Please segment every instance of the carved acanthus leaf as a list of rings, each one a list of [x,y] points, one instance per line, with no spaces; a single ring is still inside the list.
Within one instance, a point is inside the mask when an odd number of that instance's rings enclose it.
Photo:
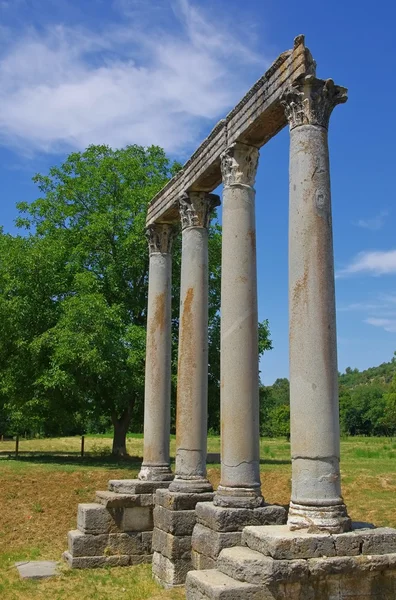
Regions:
[[[182,227],[183,230],[189,227],[203,227],[208,228],[211,214],[214,208],[220,204],[220,200],[218,195],[197,191],[198,192],[183,192],[179,197],[179,209]]]
[[[149,246],[149,253],[161,253],[163,254],[171,252],[173,239],[176,232],[174,225],[167,223],[157,223],[147,227],[146,234]]]
[[[315,78],[313,75],[307,75],[297,79],[282,95],[281,103],[284,107],[285,113],[290,125],[290,129],[303,125],[318,125],[327,129],[331,113],[336,105],[347,101],[347,89],[343,87],[335,85],[332,79],[323,80]]]
[[[225,152],[221,156],[221,167],[223,183],[226,186],[237,184],[241,184],[250,186],[254,185],[258,165],[259,153],[258,148],[238,142],[236,142],[227,148]]]

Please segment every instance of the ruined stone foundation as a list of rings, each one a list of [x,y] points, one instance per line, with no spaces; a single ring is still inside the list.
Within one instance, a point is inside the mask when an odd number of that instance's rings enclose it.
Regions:
[[[320,533],[308,533],[308,530],[290,531],[287,526],[248,526],[242,532],[242,545],[222,550],[219,556],[216,569],[190,572],[186,578],[186,600],[396,600],[396,530],[388,528],[372,528],[366,524],[354,523],[352,532],[338,534]]]
[[[62,555],[71,568],[89,568],[109,566],[125,566],[152,562],[152,543],[153,515],[156,489],[160,487],[168,487],[170,482],[130,480],[110,480],[109,485],[109,491],[97,491],[95,503],[78,504],[77,529],[68,532],[68,550]]]
[[[156,505],[154,510],[153,551],[152,571],[154,579],[162,586],[166,588],[184,584],[188,573],[193,567],[191,559],[191,544],[192,534],[196,521],[196,515],[195,508],[197,503],[204,500],[209,501],[213,499],[213,493],[194,493],[172,492],[168,490],[158,489],[156,495]]]
[[[217,559],[223,549],[241,545],[243,528],[249,525],[268,525],[285,524],[287,517],[286,509],[281,506],[265,504],[258,508],[253,509],[245,508],[229,508],[216,506],[211,502],[201,502],[196,505],[196,515],[197,523],[194,528],[192,536],[192,562],[194,569],[199,570],[216,568]]]

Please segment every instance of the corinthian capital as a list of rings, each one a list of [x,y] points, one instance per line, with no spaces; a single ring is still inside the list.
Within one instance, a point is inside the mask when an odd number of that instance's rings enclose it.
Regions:
[[[150,255],[154,253],[161,253],[163,254],[171,252],[172,244],[175,233],[175,229],[172,224],[164,223],[156,223],[152,225],[149,225],[146,230],[146,235],[148,242]]]
[[[290,125],[290,129],[303,125],[318,125],[327,129],[331,113],[336,105],[347,101],[347,89],[343,87],[335,85],[332,79],[323,80],[315,78],[312,74],[297,79],[283,94],[281,99],[281,103],[284,107],[286,116]]]
[[[210,220],[210,215],[214,208],[220,204],[220,200],[218,195],[197,191],[190,192],[183,192],[179,198],[179,209],[182,227],[183,230],[189,227],[203,227],[208,228]]]
[[[259,151],[256,147],[237,142],[227,148],[221,156],[221,167],[223,183],[227,186],[235,184],[242,184],[250,186],[254,185],[259,156]]]

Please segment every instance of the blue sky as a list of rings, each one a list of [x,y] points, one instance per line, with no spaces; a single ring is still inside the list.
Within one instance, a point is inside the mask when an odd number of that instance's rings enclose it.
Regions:
[[[61,161],[69,151],[84,149],[89,143],[107,143],[117,148],[130,143],[162,145],[171,156],[183,162],[216,123],[231,108],[280,53],[292,47],[294,36],[303,33],[317,63],[317,74],[349,88],[349,103],[335,108],[329,125],[337,299],[339,370],[350,366],[362,369],[391,359],[396,348],[396,216],[394,182],[396,120],[393,105],[396,96],[394,24],[396,20],[396,4],[386,1],[305,2],[266,0],[51,0],[0,0],[0,178],[2,191],[0,221],[7,231],[14,232],[15,202],[35,199],[38,195],[30,177]],[[260,318],[269,318],[274,348],[261,362],[262,378],[266,384],[288,374],[287,277],[288,135],[286,129],[262,149],[256,185],[257,201],[259,296]]]

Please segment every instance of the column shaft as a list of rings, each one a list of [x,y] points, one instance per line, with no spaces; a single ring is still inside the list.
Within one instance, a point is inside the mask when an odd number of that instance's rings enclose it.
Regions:
[[[308,77],[297,91],[294,87],[284,102],[291,126],[290,139],[290,210],[289,233],[289,320],[292,472],[292,493],[288,524],[293,529],[312,526],[330,531],[343,531],[351,526],[341,494],[340,471],[340,445],[334,271],[327,122],[332,109],[340,101],[342,88],[336,88],[334,84]]]
[[[144,430],[144,444],[142,468],[139,474],[139,479],[146,480],[171,480],[173,476],[170,467],[169,443],[170,439],[170,405],[171,383],[171,270],[172,266],[171,245],[173,232],[170,224],[159,224],[151,227],[148,232],[150,251],[149,276],[145,381]]]
[[[182,196],[180,203],[180,211],[182,219],[182,255],[180,301],[177,406],[176,439],[176,476],[169,489],[172,491],[197,493],[210,491],[212,487],[206,478],[207,431],[208,358],[208,228],[210,211],[217,202],[217,196],[210,195],[205,192],[191,192]]]
[[[258,148],[237,143],[230,147],[222,157],[223,184],[223,208],[221,308],[221,481],[214,500],[215,505],[222,506],[255,508],[263,503],[260,488],[259,451],[259,405],[257,279],[256,265],[255,191],[253,187],[258,161]]]

